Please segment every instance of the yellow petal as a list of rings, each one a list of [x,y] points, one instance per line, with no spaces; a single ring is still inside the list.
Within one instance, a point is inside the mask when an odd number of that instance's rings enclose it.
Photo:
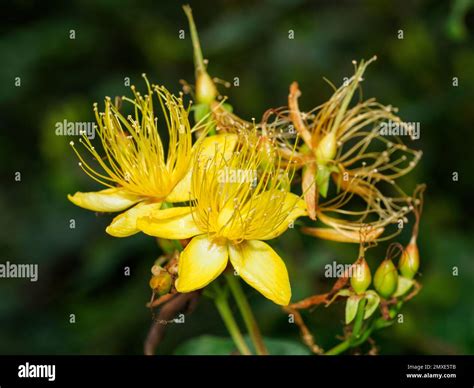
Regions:
[[[316,237],[332,241],[348,243],[355,243],[359,244],[361,241],[361,234],[359,231],[347,230],[338,230],[331,228],[304,227],[301,229],[303,233]],[[384,231],[384,227],[379,227],[381,228],[376,228],[367,232],[364,237],[364,241],[368,242],[376,240]]]
[[[296,218],[307,215],[307,209],[305,201],[298,196],[292,193],[286,193],[284,198],[279,196],[283,193],[279,192],[276,194],[270,191],[269,191],[262,194],[258,200],[259,202],[264,203],[267,201],[276,201],[272,196],[276,196],[277,201],[281,202],[281,206],[278,211],[278,215],[273,214],[268,218],[269,222],[268,226],[264,228],[256,229],[256,232],[251,234],[250,236],[245,236],[249,239],[262,240],[269,240],[277,237],[284,233],[293,223]]]
[[[203,163],[210,158],[213,159],[217,151],[218,158],[223,156],[226,160],[230,158],[237,143],[238,136],[234,134],[221,134],[202,138],[193,146],[193,153],[199,152],[199,158]],[[166,198],[166,201],[174,203],[177,202],[182,202],[191,200],[191,185],[192,179],[193,165],[191,162],[189,169],[185,175],[177,184]]]
[[[287,270],[285,264],[275,251],[270,246],[263,242],[256,240],[251,240],[235,245],[229,244],[229,253],[231,262],[234,268],[237,272],[246,282],[275,303],[281,305],[285,306],[289,304],[291,297],[291,289]]]
[[[199,153],[199,157],[203,159],[203,160],[211,158],[212,159],[216,154],[223,155],[226,160],[231,157],[238,140],[238,135],[225,133],[217,135],[206,137],[200,143],[196,143],[195,147]]]
[[[207,235],[201,235],[193,238],[180,255],[178,269],[178,278],[175,285],[178,292],[188,292],[199,289],[204,287],[216,278],[223,272],[227,265],[228,259],[228,250],[226,244],[216,244],[209,240]]]
[[[144,199],[142,197],[131,193],[121,188],[110,188],[95,192],[77,192],[73,195],[68,195],[68,199],[77,206],[90,210],[101,212],[112,212],[121,211],[126,209]]]
[[[137,228],[147,234],[150,235],[162,238],[171,239],[186,239],[203,233],[194,222],[192,214],[192,208],[188,207],[175,207],[151,212],[149,216],[139,218],[137,222]]]
[[[190,169],[182,179],[178,183],[171,192],[171,193],[166,196],[166,201],[172,203],[189,201],[194,198],[191,198],[191,185],[192,169]]]
[[[122,213],[113,219],[112,223],[106,228],[106,232],[111,235],[115,237],[126,237],[137,233],[141,231],[137,227],[137,219],[145,216],[149,214],[153,211],[159,210],[161,206],[161,203],[152,203],[145,201],[140,203],[128,210]]]

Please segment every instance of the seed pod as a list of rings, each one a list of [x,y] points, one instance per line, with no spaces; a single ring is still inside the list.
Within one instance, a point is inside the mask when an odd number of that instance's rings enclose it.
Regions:
[[[392,296],[395,292],[397,288],[398,282],[398,274],[396,268],[393,263],[391,259],[385,259],[380,265],[375,273],[374,280],[374,285],[376,290],[383,298],[387,299]]]
[[[172,278],[170,274],[165,270],[163,270],[157,275],[153,275],[149,283],[150,287],[160,296],[169,293],[172,283]]]
[[[322,138],[317,147],[315,153],[318,164],[325,164],[336,156],[337,146],[336,134],[333,132],[329,132]]]
[[[196,100],[198,104],[209,104],[214,101],[218,94],[216,87],[214,83],[208,73],[204,71],[199,72],[196,83]]]
[[[404,251],[400,259],[399,264],[399,269],[401,274],[405,277],[411,279],[415,276],[419,268],[420,263],[419,258],[419,251],[417,246],[416,239],[412,238],[410,242]]]
[[[372,278],[370,269],[364,257],[362,257],[353,267],[353,271],[350,281],[352,287],[357,294],[361,294],[365,292],[369,286],[371,282]]]

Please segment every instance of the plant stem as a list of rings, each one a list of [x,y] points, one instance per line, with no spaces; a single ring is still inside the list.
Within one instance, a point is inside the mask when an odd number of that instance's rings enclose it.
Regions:
[[[337,355],[342,353],[351,347],[350,341],[349,339],[340,343],[331,349],[329,350],[324,353],[326,355]]]
[[[258,355],[269,355],[265,345],[258,326],[250,306],[240,284],[239,279],[231,273],[226,273],[225,276],[229,285],[231,291],[236,301],[251,338],[255,346],[256,351]]]
[[[353,347],[359,346],[365,342],[370,336],[373,332],[390,326],[394,323],[394,320],[387,321],[381,317],[377,319],[372,321],[369,327],[363,332],[359,334],[360,328],[356,331],[355,323],[354,328],[351,337],[345,340],[329,350],[323,354],[328,355],[337,355]],[[354,334],[356,333],[356,337]],[[358,312],[359,315],[359,309]],[[357,315],[356,318],[357,321]]]
[[[220,314],[228,331],[232,338],[237,348],[242,355],[250,355],[252,354],[245,341],[235,320],[229,305],[225,293],[224,295],[220,289],[214,300],[216,307]]]
[[[353,339],[357,339],[359,337],[361,328],[362,326],[365,309],[366,303],[367,303],[367,299],[366,298],[362,298],[359,303],[357,312],[353,327],[352,336]]]
[[[188,19],[189,26],[190,30],[192,43],[193,47],[194,59],[196,75],[200,73],[205,71],[205,69],[203,57],[198,34],[195,23],[193,18],[191,6],[187,5],[183,5],[183,9]]]

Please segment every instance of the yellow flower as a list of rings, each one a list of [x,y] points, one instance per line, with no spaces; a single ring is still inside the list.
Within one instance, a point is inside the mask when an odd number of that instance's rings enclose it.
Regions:
[[[149,92],[144,97],[132,87],[135,99],[122,98],[126,102],[131,103],[134,114],[125,117],[108,97],[105,101],[105,111],[99,113],[96,103],[94,109],[98,125],[97,131],[105,155],[101,156],[84,133],[80,141],[98,165],[96,169],[86,161],[71,142],[73,148],[80,160],[79,166],[91,177],[108,188],[97,192],[79,192],[68,196],[69,200],[78,206],[98,212],[117,212],[126,211],[116,216],[106,230],[111,236],[124,237],[140,232],[136,227],[136,220],[152,211],[160,211],[163,202],[181,202],[190,200],[191,171],[194,148],[202,141],[202,149],[214,152],[214,143],[225,140],[219,135],[215,139],[203,138],[192,147],[192,129],[188,119],[189,109],[185,108],[181,97],[176,97],[162,86],[151,86],[145,78]],[[168,149],[166,152],[158,128],[166,124],[168,135]],[[154,111],[155,94],[161,107],[162,117],[156,117]],[[236,141],[236,135],[227,138],[227,142]]]
[[[291,178],[289,168],[283,171],[278,168],[278,163],[265,163],[267,155],[254,149],[255,141],[244,141],[231,156],[218,152],[212,157],[198,152],[192,179],[192,194],[194,198],[189,207],[176,207],[153,213],[138,220],[137,227],[147,234],[168,239],[193,238],[180,255],[178,275],[176,287],[179,292],[189,292],[204,287],[220,275],[226,268],[229,260],[236,271],[246,282],[275,303],[287,306],[291,297],[291,290],[287,270],[283,261],[271,247],[261,240],[270,240],[282,234],[297,217],[306,215],[305,202],[298,196],[289,192],[287,183]]]

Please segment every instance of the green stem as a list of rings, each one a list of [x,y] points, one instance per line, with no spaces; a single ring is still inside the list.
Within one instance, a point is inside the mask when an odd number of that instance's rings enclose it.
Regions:
[[[255,346],[256,351],[258,355],[269,355],[265,345],[258,326],[250,306],[240,284],[239,279],[232,273],[226,273],[225,276],[228,283],[231,291],[236,301],[251,338]]]
[[[193,47],[194,59],[196,74],[197,75],[202,72],[205,72],[205,69],[203,57],[198,34],[195,23],[193,18],[191,6],[187,5],[183,5],[183,9],[187,17],[189,25]]]
[[[388,321],[381,317],[377,319],[373,320],[370,326],[363,332],[359,334],[360,328],[356,330],[355,323],[351,337],[345,340],[329,350],[324,353],[326,355],[337,355],[342,353],[350,348],[359,346],[365,342],[370,336],[373,332],[391,326],[394,322],[394,320],[390,320]],[[356,336],[353,334],[356,333]]]
[[[233,340],[237,348],[242,355],[251,355],[251,352],[246,343],[234,318],[226,297],[220,290],[218,294],[214,299],[215,305],[221,316],[227,329]]]
[[[363,319],[365,311],[364,312],[367,301],[366,297],[361,299],[359,303],[357,312],[353,327],[352,336],[353,339],[357,339],[359,337],[361,328],[362,328]]]
[[[349,339],[340,343],[331,349],[325,352],[324,354],[327,355],[337,355],[342,353],[347,350],[351,347],[350,341]]]

